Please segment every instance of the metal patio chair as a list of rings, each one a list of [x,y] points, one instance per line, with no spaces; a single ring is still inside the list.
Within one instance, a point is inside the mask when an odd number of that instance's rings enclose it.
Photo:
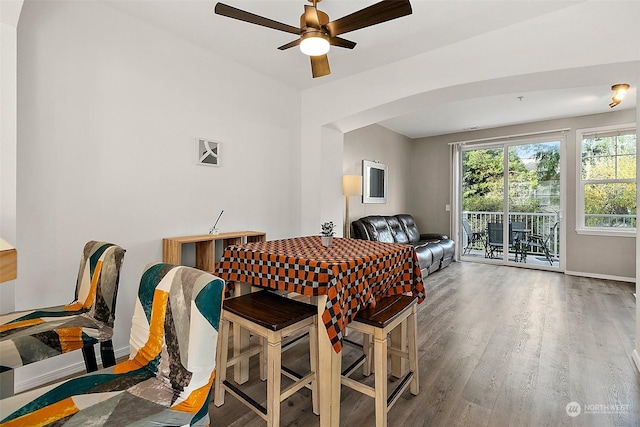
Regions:
[[[486,257],[491,258],[498,258],[498,254],[502,253],[504,250],[503,227],[503,223],[487,223],[487,244]],[[514,248],[514,234],[512,231],[512,225],[510,222],[509,227],[509,241],[507,247],[507,251],[510,248]]]
[[[551,238],[557,234],[556,231],[559,226],[557,221],[550,229],[547,234],[532,234],[528,237],[528,241],[527,243],[531,250],[543,254],[546,260],[553,266],[554,259],[550,252],[550,245]]]
[[[479,231],[473,232],[467,219],[463,217],[462,222],[464,231],[467,236],[467,243],[463,250],[463,255],[468,254],[471,250],[475,248],[477,243],[481,243],[484,245],[483,233]]]

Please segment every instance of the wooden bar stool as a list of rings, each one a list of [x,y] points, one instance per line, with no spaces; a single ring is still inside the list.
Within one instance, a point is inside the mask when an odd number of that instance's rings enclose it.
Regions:
[[[403,392],[410,386],[410,390],[413,395],[417,395],[419,391],[419,379],[417,359],[417,328],[416,324],[417,296],[397,295],[383,298],[376,302],[376,306],[359,312],[351,323],[347,326],[363,334],[365,357],[361,358],[342,373],[341,380],[342,384],[375,399],[375,418],[377,427],[387,427],[387,413]],[[399,356],[409,361],[409,370],[389,396],[387,396],[388,366],[387,356],[391,354]],[[371,357],[368,343],[373,336],[373,356],[375,376],[375,387],[371,387],[350,378],[351,374],[363,363],[370,363]],[[407,334],[408,348],[393,348],[387,345],[387,335],[397,327],[401,327],[405,319],[407,323]],[[365,374],[369,370],[365,367]]]
[[[266,421],[268,427],[278,427],[280,419],[280,403],[302,388],[307,387],[311,389],[314,414],[318,412],[318,406],[316,388],[316,369],[318,361],[317,340],[317,310],[315,306],[279,296],[269,291],[261,291],[224,300],[220,325],[219,344],[217,356],[214,401],[218,407],[224,404],[225,391],[229,392]],[[309,332],[311,372],[303,377],[297,376],[293,383],[281,391],[281,377],[283,370],[281,364],[282,338],[308,327]],[[227,368],[232,366],[257,354],[261,356],[261,377],[266,376],[267,385],[266,407],[258,403],[233,384],[226,380]],[[240,354],[228,359],[229,322],[234,322],[234,328],[241,327],[262,338],[263,344],[246,350]],[[262,370],[264,354],[266,352],[266,375]],[[295,376],[288,369],[285,374],[290,378]]]

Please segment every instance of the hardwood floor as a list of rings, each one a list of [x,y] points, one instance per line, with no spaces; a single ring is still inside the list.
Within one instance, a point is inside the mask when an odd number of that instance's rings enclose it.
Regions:
[[[426,278],[427,298],[419,307],[418,326],[420,381],[420,394],[414,397],[406,391],[389,413],[389,426],[640,426],[640,375],[631,358],[635,337],[635,284],[562,275],[558,273],[463,262],[458,262]],[[374,425],[373,400],[343,386],[341,397],[341,426],[368,427]],[[228,394],[225,404],[219,408],[209,405],[213,426],[265,426],[261,419]],[[309,391],[302,391],[283,403],[281,425],[318,426],[318,418],[312,413]],[[284,354],[283,364],[304,373],[308,367],[307,358],[302,351],[307,345],[299,345]],[[259,401],[264,401],[264,386],[257,378],[257,362],[253,360],[248,391]],[[346,346],[343,357],[344,366],[356,357],[356,350]],[[566,406],[572,402],[579,404],[580,413],[573,417],[568,415]],[[352,333],[348,337],[357,341],[359,335]],[[373,375],[365,380],[372,385]]]

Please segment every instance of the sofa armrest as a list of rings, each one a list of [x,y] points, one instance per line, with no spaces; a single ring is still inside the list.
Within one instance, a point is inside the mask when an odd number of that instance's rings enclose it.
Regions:
[[[352,237],[357,239],[368,240],[372,240],[368,234],[364,224],[361,220],[356,220],[351,223],[351,225]]]
[[[421,232],[420,236],[420,240],[443,240],[448,239],[448,236],[443,234],[435,233],[426,233],[422,234]]]

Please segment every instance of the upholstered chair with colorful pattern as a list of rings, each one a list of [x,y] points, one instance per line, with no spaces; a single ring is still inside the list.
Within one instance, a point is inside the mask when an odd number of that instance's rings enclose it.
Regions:
[[[64,425],[103,426],[209,426],[208,408],[215,372],[217,338],[224,290],[224,281],[206,272],[189,267],[157,263],[147,266],[142,276],[132,322],[129,359],[109,368],[83,375],[58,384],[27,392],[0,401],[0,426],[60,426]]]
[[[65,305],[8,313],[0,316],[0,370],[3,374],[3,381],[7,378],[4,373],[22,366],[75,350],[82,350],[88,373],[97,370],[97,361],[95,356],[94,345],[99,343],[103,366],[112,366],[116,363],[112,342],[118,286],[125,250],[117,245],[105,242],[89,241],[84,248],[80,263],[73,301]]]

